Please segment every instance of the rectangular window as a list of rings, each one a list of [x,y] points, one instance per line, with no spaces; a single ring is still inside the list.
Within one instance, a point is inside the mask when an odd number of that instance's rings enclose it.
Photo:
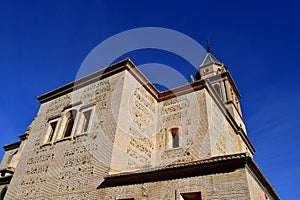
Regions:
[[[172,128],[170,131],[170,133],[172,137],[172,148],[176,148],[179,147],[179,129],[177,128]]]
[[[221,89],[219,84],[215,84],[214,87],[215,90],[221,99],[223,99],[222,96]]]
[[[90,121],[92,110],[88,110],[84,112],[83,113],[83,117],[82,128],[82,132],[87,132],[88,130],[88,126],[89,128]]]
[[[48,137],[47,142],[52,142],[53,138],[57,125],[57,121],[53,121],[55,122],[51,122],[50,124]]]

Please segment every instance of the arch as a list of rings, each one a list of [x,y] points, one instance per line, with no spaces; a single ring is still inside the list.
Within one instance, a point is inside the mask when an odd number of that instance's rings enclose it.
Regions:
[[[70,137],[72,134],[75,120],[77,113],[77,111],[75,110],[70,110],[72,111],[68,111],[65,115],[66,122],[65,123],[64,131],[62,136],[64,137],[62,138]]]
[[[180,146],[180,142],[179,129],[178,127],[176,127],[169,129],[170,130],[166,133],[168,134],[167,137],[167,148],[178,148]]]

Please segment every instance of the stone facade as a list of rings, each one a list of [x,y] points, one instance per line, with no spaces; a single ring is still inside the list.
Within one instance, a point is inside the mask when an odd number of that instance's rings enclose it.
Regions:
[[[27,199],[67,200],[74,199],[165,199],[256,199],[280,199],[255,164],[252,158],[254,149],[247,137],[246,131],[238,101],[231,100],[239,98],[239,94],[228,72],[216,63],[211,63],[205,67],[219,72],[210,76],[198,78],[196,82],[169,91],[159,92],[138,70],[130,60],[125,60],[81,79],[38,97],[41,105],[37,115],[26,134],[15,148],[7,149],[0,168],[7,171],[13,165],[12,174],[2,174],[2,179],[13,174],[5,198],[6,200]],[[220,91],[216,89],[214,84],[219,84],[218,79],[228,87],[222,87]],[[200,76],[203,71],[200,65]]]

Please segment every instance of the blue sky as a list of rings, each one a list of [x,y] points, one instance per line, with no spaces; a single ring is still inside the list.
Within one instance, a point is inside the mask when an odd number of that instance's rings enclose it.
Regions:
[[[31,0],[23,1],[11,1],[0,1],[0,64],[2,77],[0,81],[1,92],[0,101],[1,110],[0,123],[0,146],[19,140],[18,135],[23,133],[34,117],[39,107],[36,97],[46,92],[73,81],[80,66],[84,59],[93,48],[106,39],[122,31],[140,27],[162,27],[175,30],[185,34],[205,46],[205,39],[210,38],[212,53],[226,65],[233,77],[242,96],[241,103],[249,137],[257,151],[254,157],[259,166],[276,190],[282,199],[297,199],[300,178],[299,155],[300,106],[299,81],[298,75],[300,71],[299,61],[300,43],[299,4],[295,1],[268,1],[264,2],[254,1],[141,1],[130,0],[126,1],[64,1],[35,1]],[[173,66],[188,77],[192,70],[188,71],[188,64],[184,61],[169,53],[161,51],[141,50],[123,56],[130,56],[135,63],[139,65],[151,62],[155,62]],[[0,156],[4,154],[1,148]]]

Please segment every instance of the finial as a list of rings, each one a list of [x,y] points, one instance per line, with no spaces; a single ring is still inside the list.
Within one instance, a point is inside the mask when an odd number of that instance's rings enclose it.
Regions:
[[[194,83],[195,81],[195,80],[192,74],[190,76],[190,83]]]
[[[208,53],[212,52],[210,50],[210,43],[208,39],[206,40],[207,46],[207,53]]]

